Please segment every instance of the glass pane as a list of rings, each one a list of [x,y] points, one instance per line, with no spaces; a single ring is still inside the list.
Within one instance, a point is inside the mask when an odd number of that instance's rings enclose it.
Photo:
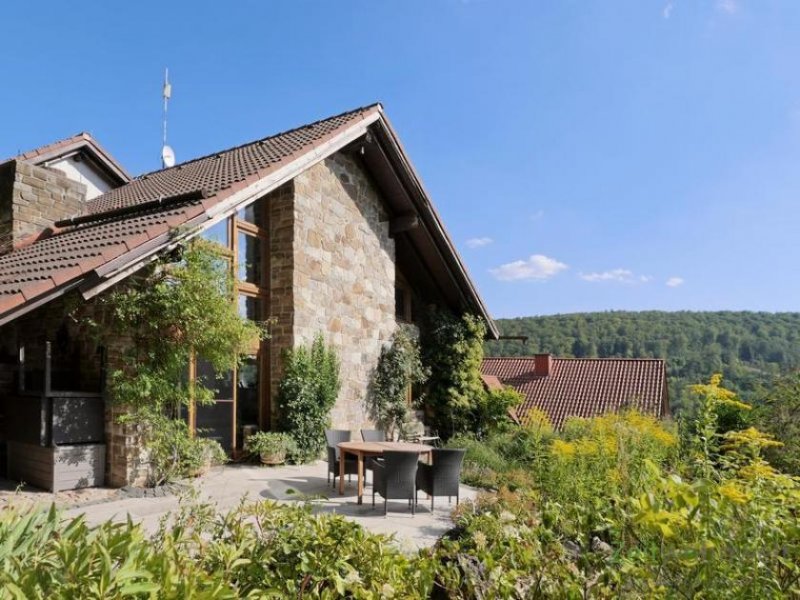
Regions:
[[[261,239],[239,231],[238,240],[239,280],[257,285],[261,285],[262,261],[262,248]]]
[[[258,200],[246,207],[241,209],[237,213],[237,219],[250,223],[259,227],[264,227],[264,222],[263,213],[264,213],[262,200]]]
[[[261,300],[256,297],[240,294],[238,302],[239,314],[242,317],[254,321],[263,321],[261,305]]]
[[[259,425],[259,361],[255,355],[245,357],[238,371],[237,392],[237,444],[241,449],[245,434],[245,430],[251,430]]]
[[[233,396],[233,375],[232,371],[228,371],[220,375],[216,374],[211,364],[204,360],[198,358],[196,366],[196,374],[197,382],[206,387],[215,391],[214,399],[232,400]]]
[[[229,247],[228,234],[228,219],[223,219],[223,220],[214,225],[202,233],[200,236],[208,240],[213,241],[227,248]]]

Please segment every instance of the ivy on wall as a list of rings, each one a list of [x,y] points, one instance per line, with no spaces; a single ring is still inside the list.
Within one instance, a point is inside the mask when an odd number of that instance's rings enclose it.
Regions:
[[[194,357],[211,363],[216,373],[224,373],[236,367],[248,348],[267,335],[265,327],[241,317],[233,300],[234,282],[227,251],[213,242],[197,239],[182,247],[179,252],[163,259],[146,273],[113,293],[104,301],[111,307],[111,326],[101,334],[127,339],[124,365],[110,373],[110,390],[112,399],[128,408],[127,421],[144,425],[143,430],[152,432],[148,440],[158,479],[163,481],[185,473],[198,449],[188,441],[189,429],[169,422],[179,416],[181,407],[194,402],[204,404],[212,401],[214,392],[200,381],[188,377],[189,364]],[[216,448],[209,452],[219,456]],[[175,435],[162,435],[165,430]]]
[[[409,419],[410,406],[408,400],[409,391],[412,386],[423,383],[428,379],[429,371],[423,365],[421,361],[419,345],[417,340],[406,327],[401,326],[393,335],[390,344],[382,348],[372,379],[367,399],[367,407],[371,418],[376,422],[377,426],[389,434],[393,440],[396,432],[403,438]]]

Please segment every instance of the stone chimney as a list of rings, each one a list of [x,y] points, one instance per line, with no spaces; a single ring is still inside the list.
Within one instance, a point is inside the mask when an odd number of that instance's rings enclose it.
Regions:
[[[544,377],[548,376],[551,374],[553,359],[550,354],[534,354],[534,375]]]
[[[34,165],[20,160],[10,160],[0,165],[0,256],[37,236],[60,220],[80,215],[83,209],[86,193],[86,186],[69,178],[57,170]]]

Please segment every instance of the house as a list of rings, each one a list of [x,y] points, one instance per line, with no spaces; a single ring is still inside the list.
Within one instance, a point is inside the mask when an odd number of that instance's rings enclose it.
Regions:
[[[532,357],[488,357],[483,360],[481,371],[485,384],[489,389],[495,389],[499,383],[512,387],[524,396],[524,401],[516,410],[516,416],[523,425],[528,421],[532,408],[544,411],[553,427],[560,429],[569,417],[587,418],[626,408],[633,408],[645,414],[661,418],[670,416],[668,387],[665,364],[663,359],[573,358],[557,358],[547,354],[538,354]]]
[[[112,486],[141,481],[143,466],[134,433],[116,419],[119,409],[104,401],[105,372],[120,365],[122,347],[99,348],[84,324],[87,316],[102,321],[98,299],[186,239],[201,235],[229,247],[237,276],[237,301],[242,315],[255,320],[274,319],[270,339],[254,350],[238,373],[226,374],[213,405],[196,408],[192,425],[209,432],[232,451],[241,448],[244,430],[272,427],[283,351],[310,342],[318,331],[339,351],[343,386],[331,416],[333,427],[355,430],[370,423],[364,404],[369,379],[382,347],[400,322],[417,323],[421,310],[432,305],[478,314],[487,321],[492,337],[497,331],[443,224],[380,104],[374,104],[132,179],[90,135],[81,134],[0,163],[0,413],[10,475],[44,473],[50,487],[93,484],[103,479]],[[197,363],[189,372],[204,376],[208,366]],[[63,482],[52,483],[60,464]]]

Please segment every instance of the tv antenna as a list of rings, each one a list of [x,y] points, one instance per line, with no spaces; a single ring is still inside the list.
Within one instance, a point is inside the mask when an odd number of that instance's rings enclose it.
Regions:
[[[171,97],[171,85],[168,78],[168,68],[165,68],[165,75],[162,95],[163,97],[163,142],[161,156],[162,168],[166,168],[174,166],[175,162],[175,154],[173,150],[167,143],[167,126],[168,104]]]

